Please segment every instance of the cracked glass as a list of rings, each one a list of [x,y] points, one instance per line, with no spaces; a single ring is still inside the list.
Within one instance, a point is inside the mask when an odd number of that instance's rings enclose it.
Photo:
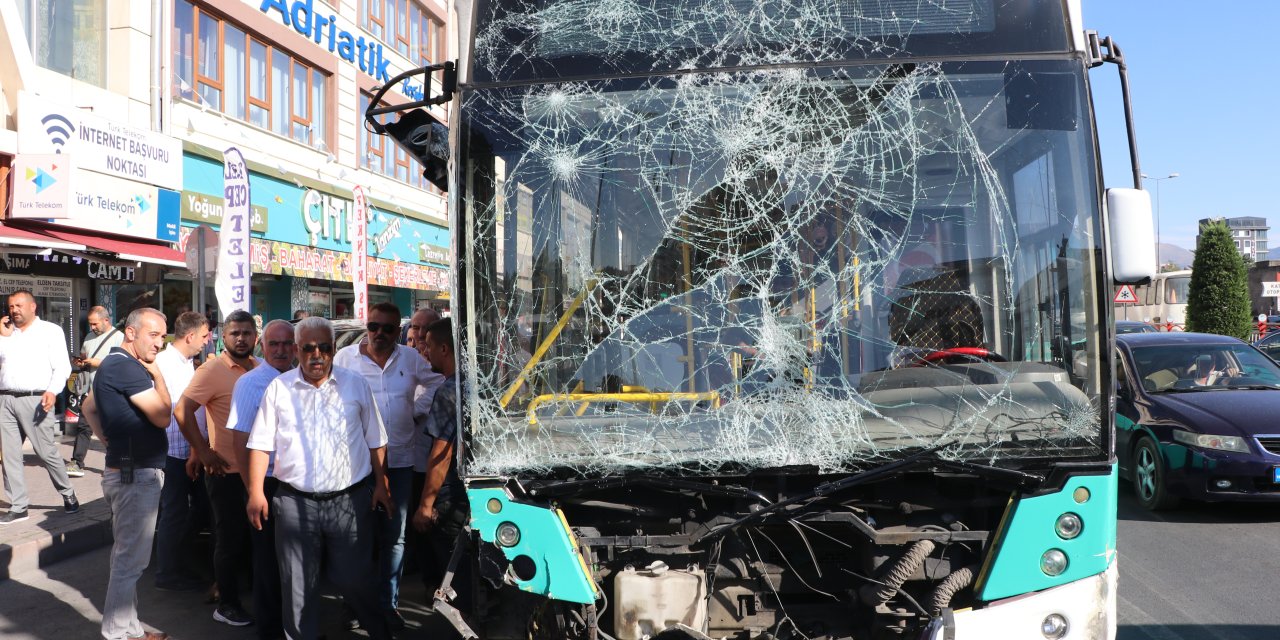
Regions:
[[[507,0],[477,6],[475,50],[455,124],[459,153],[461,363],[468,413],[468,475],[609,474],[644,468],[707,475],[789,467],[835,474],[930,447],[945,456],[988,461],[1102,456],[1099,198],[1084,67],[1079,60],[994,54],[1067,49],[1060,8],[989,2],[682,2]]]

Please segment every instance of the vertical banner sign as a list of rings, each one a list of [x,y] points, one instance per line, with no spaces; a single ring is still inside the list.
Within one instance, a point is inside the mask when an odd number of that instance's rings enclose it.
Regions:
[[[368,321],[368,292],[367,250],[368,246],[367,235],[367,228],[369,208],[365,192],[358,184],[353,190],[354,205],[353,210],[352,251],[352,273],[355,319],[362,324]]]
[[[249,175],[241,152],[233,146],[224,152],[224,199],[223,216],[219,231],[220,241],[218,265],[215,287],[220,312],[223,318],[237,310],[251,311],[250,290],[250,220]]]

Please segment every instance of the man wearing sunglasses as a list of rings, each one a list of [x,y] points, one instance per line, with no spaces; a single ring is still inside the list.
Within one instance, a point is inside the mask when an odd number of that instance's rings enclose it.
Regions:
[[[310,316],[294,327],[300,366],[280,375],[267,386],[248,440],[248,516],[251,526],[261,531],[265,518],[274,518],[282,588],[284,631],[289,640],[318,638],[320,600],[318,588],[321,567],[352,608],[371,639],[391,638],[384,618],[380,614],[368,561],[371,556],[375,504],[389,510],[390,502],[385,470],[387,436],[373,394],[361,375],[334,366],[334,329],[327,319]],[[269,508],[264,486],[271,451],[275,454],[274,467],[277,489]]]
[[[367,337],[359,343],[345,347],[334,356],[333,366],[351,370],[361,375],[371,388],[387,432],[387,474],[392,504],[385,517],[378,521],[378,567],[380,606],[392,630],[403,629],[404,621],[398,610],[399,580],[402,574],[406,525],[413,482],[415,447],[419,429],[415,429],[414,412],[415,393],[421,387],[437,387],[443,379],[415,349],[398,344],[402,312],[392,303],[379,303],[370,308]]]

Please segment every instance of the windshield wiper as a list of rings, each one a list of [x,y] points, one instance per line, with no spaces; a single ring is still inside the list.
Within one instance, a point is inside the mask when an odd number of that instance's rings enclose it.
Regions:
[[[718,538],[737,528],[763,519],[794,506],[803,507],[810,501],[814,501],[862,484],[914,468],[933,465],[969,472],[988,477],[1014,481],[1019,487],[1041,482],[1044,477],[1034,474],[964,461],[942,459],[936,453],[947,445],[938,445],[903,459],[890,462],[841,479],[819,485],[809,492],[775,503],[707,532],[694,541],[695,544],[704,540]]]
[[[1249,384],[1245,385],[1229,385],[1222,388],[1234,390],[1280,390],[1280,385],[1270,384]]]

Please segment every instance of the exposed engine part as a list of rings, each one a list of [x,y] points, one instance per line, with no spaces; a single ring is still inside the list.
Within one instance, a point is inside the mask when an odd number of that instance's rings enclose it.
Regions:
[[[921,540],[914,543],[885,573],[880,584],[869,584],[862,587],[859,592],[860,597],[865,604],[875,607],[879,607],[886,604],[901,588],[904,583],[923,566],[925,560],[935,548],[935,544],[929,540]]]
[[[948,576],[939,583],[930,595],[928,607],[933,616],[939,615],[941,611],[949,606],[952,598],[956,593],[972,584],[975,578],[978,567],[974,565],[961,568]]]
[[[699,632],[707,628],[707,588],[706,572],[695,565],[683,570],[672,569],[663,561],[655,560],[643,569],[627,566],[614,577],[613,618],[614,635],[619,640],[642,640],[679,624]]]

